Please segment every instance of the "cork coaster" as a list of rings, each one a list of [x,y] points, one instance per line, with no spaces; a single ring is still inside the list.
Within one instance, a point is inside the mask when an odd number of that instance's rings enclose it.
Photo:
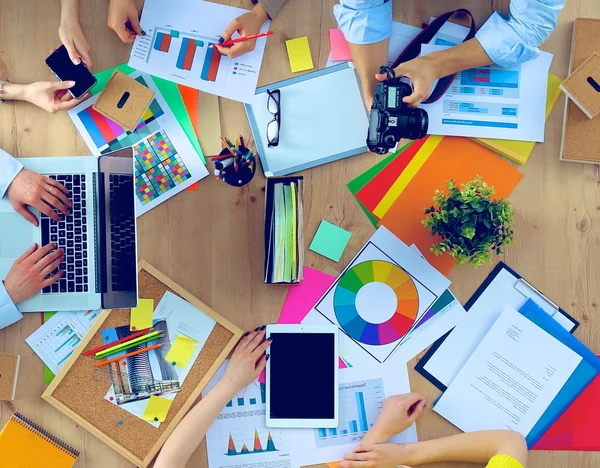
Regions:
[[[593,53],[559,86],[567,96],[590,118],[594,118],[600,114],[600,55]]]

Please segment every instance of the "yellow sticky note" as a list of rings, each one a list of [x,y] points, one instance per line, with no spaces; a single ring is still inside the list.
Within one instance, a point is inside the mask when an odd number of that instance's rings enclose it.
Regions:
[[[150,328],[153,326],[153,322],[154,300],[150,299],[138,299],[138,306],[132,309],[131,308],[130,327],[130,331],[142,330]]]
[[[149,400],[143,415],[142,418],[147,421],[160,422],[164,422],[169,410],[172,403],[172,400],[152,395]]]
[[[182,335],[177,335],[169,351],[164,359],[182,369],[185,369],[195,351],[199,342]]]
[[[293,39],[286,41],[286,46],[291,67],[291,72],[296,72],[313,69],[314,67],[307,36],[299,38]]]

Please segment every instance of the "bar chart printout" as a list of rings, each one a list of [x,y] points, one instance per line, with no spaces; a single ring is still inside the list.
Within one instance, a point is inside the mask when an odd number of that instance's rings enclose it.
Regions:
[[[360,441],[375,421],[385,401],[385,397],[382,378],[342,384],[339,385],[340,392],[339,399],[340,409],[339,424],[338,428],[332,428],[328,429],[322,428],[315,430],[315,438],[317,446],[323,448],[338,445],[342,445]]]

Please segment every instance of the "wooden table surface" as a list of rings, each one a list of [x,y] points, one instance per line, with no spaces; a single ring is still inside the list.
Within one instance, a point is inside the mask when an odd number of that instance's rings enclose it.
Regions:
[[[184,192],[139,219],[139,255],[243,329],[276,321],[288,288],[262,284],[264,179],[260,175],[249,186],[239,190],[217,182],[211,176],[200,182],[200,190]],[[515,243],[501,258],[582,322],[576,336],[595,352],[600,352],[600,270],[597,259],[600,248],[600,170],[598,166],[558,162],[564,98],[560,99],[548,122],[545,143],[537,145],[527,165],[521,168],[524,177],[510,198],[516,212]],[[43,390],[42,365],[24,340],[40,325],[40,314],[27,314],[24,319],[0,332],[0,352],[23,354],[18,402],[0,402],[0,428],[17,409],[82,452],[76,466],[83,468],[125,468],[133,465],[38,398]],[[306,265],[321,270],[329,265],[340,271],[374,231],[344,184],[375,164],[381,156],[366,154],[303,172],[305,179],[306,246],[323,218],[352,232],[350,243],[338,265],[306,249]],[[43,62],[52,47],[58,47],[59,0],[2,0],[0,10],[0,75],[21,83],[54,79]],[[27,103],[0,104],[0,146],[16,157],[80,155],[91,154],[66,113],[50,115]],[[284,40],[307,35],[315,64],[324,67],[329,51],[328,30],[336,26],[332,11],[335,0],[290,0],[271,27],[276,33],[269,38],[258,86],[291,77]],[[107,1],[81,1],[80,20],[91,47],[96,72],[128,61],[129,49],[106,27]],[[395,20],[418,26],[430,17],[458,7],[470,8],[480,25],[495,9],[507,12],[509,0],[447,0],[443,1],[395,0]],[[567,74],[573,21],[576,16],[600,17],[600,3],[596,0],[570,0],[561,14],[558,27],[542,48],[555,54],[550,71],[563,77]],[[531,452],[528,468],[566,467],[589,468],[600,465],[600,453]],[[250,135],[250,129],[241,103],[219,98],[222,135]],[[464,304],[493,267],[473,269],[467,265],[451,272],[452,290]],[[420,440],[452,434],[458,430],[428,409],[417,425]],[[440,392],[413,370],[416,359],[409,363],[412,388],[433,401]],[[187,466],[206,467],[204,443]],[[250,0],[231,0],[222,3],[249,8]],[[444,464],[447,468],[462,467],[466,464]]]

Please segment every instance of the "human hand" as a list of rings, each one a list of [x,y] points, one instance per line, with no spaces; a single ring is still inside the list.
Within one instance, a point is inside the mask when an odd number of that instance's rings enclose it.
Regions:
[[[396,77],[406,76],[412,81],[413,93],[409,96],[403,97],[403,102],[412,107],[416,107],[423,101],[427,99],[431,93],[433,84],[435,80],[441,78],[441,70],[434,53],[430,55],[422,56],[401,64],[394,69]],[[374,76],[379,81],[384,81],[387,77],[385,73],[379,73]]]
[[[271,343],[271,339],[264,340],[265,334],[265,327],[263,326],[252,332],[246,333],[241,339],[233,353],[222,380],[223,384],[227,385],[232,393],[236,393],[256,379],[264,368],[269,357],[265,352]]]
[[[67,216],[69,215],[69,207],[71,207],[71,201],[66,197],[70,193],[60,182],[38,174],[30,170],[24,168],[18,173],[9,186],[7,192],[7,196],[11,202],[14,209],[26,219],[36,226],[38,226],[38,219],[28,210],[27,205],[31,206],[58,222],[60,219],[59,215],[54,212],[53,207]]]
[[[110,0],[108,11],[108,26],[118,35],[122,42],[130,44],[134,42],[136,35],[147,35],[141,28],[139,21],[139,14],[133,0]],[[126,24],[131,25],[130,29]]]
[[[58,32],[61,42],[66,48],[72,61],[75,65],[79,65],[82,61],[89,67],[93,66],[92,60],[89,51],[90,47],[81,28],[78,18],[76,15],[70,12],[66,12],[61,15],[61,21]]]
[[[88,96],[84,96],[79,99],[74,99],[68,90],[75,85],[75,81],[65,81],[61,82],[37,82],[24,86],[24,99],[48,112],[53,114],[57,112],[70,109],[74,107],[84,100]]]
[[[43,288],[50,286],[60,279],[63,274],[63,270],[60,270],[51,276],[49,276],[54,270],[58,269],[64,260],[62,249],[55,250],[57,244],[49,244],[41,248],[34,244],[19,258],[14,263],[8,273],[4,281],[4,285],[7,292],[13,303],[17,304],[31,297]]]
[[[403,445],[399,444],[390,443],[369,445],[360,443],[351,453],[345,455],[344,460],[339,463],[340,468],[392,468],[396,467],[403,468],[411,468],[406,465],[398,465],[399,461],[401,463],[403,456]]]
[[[240,16],[232,21],[227,27],[221,36],[225,41],[229,40],[236,31],[242,36],[247,36],[259,33],[262,26],[269,18],[268,15],[259,2],[251,11]],[[232,58],[234,58],[254,50],[256,43],[256,39],[247,41],[236,43],[228,47],[224,47],[216,44],[216,48],[222,53]]]
[[[421,415],[426,405],[426,401],[424,397],[417,393],[410,393],[406,394],[395,395],[387,398],[379,415],[372,427],[369,430],[363,441],[367,443],[383,443],[388,441],[391,437],[404,431],[416,421]]]

